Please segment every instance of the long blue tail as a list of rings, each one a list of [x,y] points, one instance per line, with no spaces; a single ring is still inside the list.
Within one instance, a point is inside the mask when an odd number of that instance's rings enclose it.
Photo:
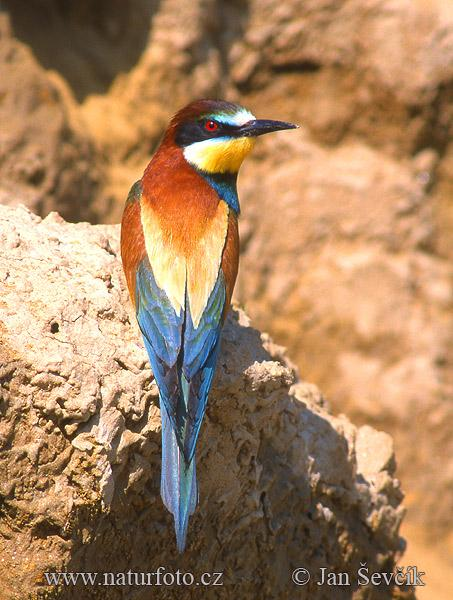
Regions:
[[[195,457],[188,464],[177,443],[175,434],[165,408],[161,402],[162,434],[162,458],[161,481],[161,496],[166,507],[174,516],[178,552],[182,553],[185,547],[189,517],[195,510],[198,498]]]

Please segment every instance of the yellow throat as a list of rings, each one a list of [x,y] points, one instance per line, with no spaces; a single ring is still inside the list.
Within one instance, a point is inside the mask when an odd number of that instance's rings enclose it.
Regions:
[[[184,155],[187,161],[198,169],[202,170],[209,173],[237,173],[244,159],[254,146],[255,139],[251,137],[227,138],[220,137],[193,143],[184,149]]]

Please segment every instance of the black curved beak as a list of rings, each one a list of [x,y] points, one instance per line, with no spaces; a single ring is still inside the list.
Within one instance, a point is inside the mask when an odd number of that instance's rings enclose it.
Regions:
[[[252,120],[239,127],[237,131],[238,135],[248,137],[256,137],[268,133],[283,130],[300,128],[298,125],[286,122],[271,120]]]

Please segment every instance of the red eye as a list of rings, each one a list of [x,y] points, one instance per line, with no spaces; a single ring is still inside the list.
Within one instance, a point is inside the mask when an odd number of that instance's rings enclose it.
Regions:
[[[205,129],[210,132],[213,132],[217,130],[218,128],[218,123],[212,120],[207,120],[204,125]]]

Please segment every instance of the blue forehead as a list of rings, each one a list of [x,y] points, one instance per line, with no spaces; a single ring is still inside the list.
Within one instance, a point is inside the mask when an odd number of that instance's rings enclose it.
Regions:
[[[204,118],[209,119],[215,120],[219,122],[227,125],[238,126],[242,125],[256,118],[251,112],[246,109],[242,108],[235,112],[223,112],[206,114]]]

